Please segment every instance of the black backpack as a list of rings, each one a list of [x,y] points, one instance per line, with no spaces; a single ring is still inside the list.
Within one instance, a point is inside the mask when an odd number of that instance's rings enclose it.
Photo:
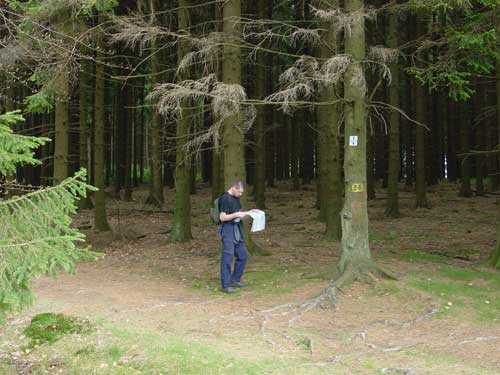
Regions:
[[[220,199],[222,195],[220,196],[214,200],[213,205],[213,206],[210,210],[210,214],[211,220],[213,223],[217,225],[220,224],[220,218],[219,199]]]

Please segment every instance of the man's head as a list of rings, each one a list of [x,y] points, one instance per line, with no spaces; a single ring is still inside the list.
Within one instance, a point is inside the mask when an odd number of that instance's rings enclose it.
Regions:
[[[242,181],[240,180],[234,180],[236,181],[232,182],[229,188],[228,192],[232,195],[236,197],[241,197],[244,191],[244,186]]]

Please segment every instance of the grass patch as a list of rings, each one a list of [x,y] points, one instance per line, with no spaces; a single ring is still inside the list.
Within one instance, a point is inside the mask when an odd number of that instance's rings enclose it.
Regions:
[[[448,278],[456,280],[470,281],[477,280],[486,280],[496,284],[500,288],[500,274],[496,273],[485,272],[479,271],[456,268],[440,268],[439,270],[440,274]]]
[[[413,249],[406,249],[403,253],[395,255],[404,260],[411,262],[442,262],[449,261],[449,258],[445,256],[437,254],[432,254],[426,253]]]
[[[86,320],[68,316],[62,314],[46,313],[42,313],[33,317],[29,326],[25,328],[24,333],[31,341],[28,347],[33,347],[44,344],[51,344],[55,342],[65,335],[70,334],[77,334],[88,333],[91,329],[90,323]]]
[[[105,325],[86,337],[82,341],[65,338],[50,346],[39,347],[32,353],[42,360],[38,363],[35,373],[43,373],[50,370],[50,358],[56,356],[63,362],[62,373],[70,375],[102,374],[111,375],[140,374],[225,375],[235,374],[250,375],[266,374],[285,375],[295,374],[300,375],[310,373],[304,365],[307,361],[307,357],[297,357],[291,360],[277,359],[272,355],[264,352],[255,357],[246,358],[224,351],[212,343],[204,343],[152,332],[129,326],[125,327],[120,325]],[[314,370],[314,374],[327,374],[332,373],[324,369]],[[96,343],[96,347],[90,346],[91,343]]]
[[[431,294],[438,298],[442,301],[444,307],[443,312],[462,314],[466,310],[471,312],[471,314],[476,316],[478,321],[498,322],[500,317],[500,296],[498,293],[500,286],[500,275],[496,275],[491,273],[460,269],[448,268],[442,268],[438,270],[438,275],[445,279],[436,279],[429,278],[425,280],[414,280],[410,282],[411,286]]]
[[[272,295],[289,293],[298,287],[310,281],[308,280],[302,279],[298,273],[286,271],[254,271],[246,274],[245,279],[249,284],[255,294],[264,295],[272,294]]]
[[[369,233],[369,241],[384,241],[393,240],[397,238],[398,236],[396,232],[392,231],[388,232],[380,233]]]
[[[250,293],[254,295],[276,295],[290,293],[295,289],[307,283],[316,282],[322,278],[318,277],[311,278],[296,270],[295,272],[289,270],[285,271],[278,270],[276,271],[264,271],[246,271],[243,276],[243,281],[249,285],[240,289],[238,293],[228,294],[221,291],[220,279],[215,277],[211,274],[205,273],[196,279],[192,286],[193,289],[207,292],[211,295],[223,295],[232,298],[239,296],[243,293]]]
[[[14,370],[14,368],[7,364],[0,361],[0,374],[5,375],[17,375],[18,373],[18,372]]]

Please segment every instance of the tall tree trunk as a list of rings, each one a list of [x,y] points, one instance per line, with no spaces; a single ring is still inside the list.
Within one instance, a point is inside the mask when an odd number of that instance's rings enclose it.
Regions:
[[[150,128],[151,140],[151,160],[150,164],[151,180],[151,190],[148,202],[158,207],[162,206],[164,201],[163,190],[162,165],[161,140],[160,116],[156,110],[153,110],[151,116]],[[151,66],[152,82],[153,86],[161,82],[160,73],[161,69],[160,64],[160,53],[154,53],[151,58]],[[150,0],[151,17],[155,17],[159,9],[159,0]],[[158,50],[157,41],[155,41],[152,48],[154,52]]]
[[[400,115],[398,111],[393,110],[390,115],[389,132],[389,162],[388,171],[387,202],[385,212],[386,215],[394,218],[399,216],[398,190],[400,166],[400,134],[399,130],[400,122]],[[399,73],[398,62],[396,61],[390,65],[390,69],[392,78],[391,84],[389,88],[389,104],[394,108],[400,108],[399,91]],[[387,47],[397,49],[398,47],[398,14],[395,12],[389,12],[388,19]]]
[[[127,105],[127,96],[128,92],[127,87],[117,82],[112,85],[113,107],[113,143],[114,177],[113,175],[114,197],[116,199],[120,199],[120,191],[124,185],[125,165],[125,161],[126,145],[125,147],[127,128],[127,115],[124,109]]]
[[[90,182],[90,177],[93,171],[89,167],[89,150],[91,149],[90,134],[90,129],[88,121],[89,108],[94,108],[89,103],[88,99],[89,91],[87,86],[90,84],[89,75],[89,61],[82,61],[82,70],[79,77],[79,162],[80,168],[85,168],[87,171],[87,181]],[[92,203],[89,194],[85,197],[80,198],[77,206],[81,209],[88,209],[92,208]]]
[[[201,152],[201,178],[203,183],[209,183],[210,181],[211,169],[211,155],[210,150],[206,148],[208,143],[204,143],[204,148]],[[205,129],[207,129],[206,126]]]
[[[476,163],[476,172],[475,176],[476,188],[476,196],[485,196],[485,191],[484,178],[485,172],[484,174],[486,164],[484,155],[478,154],[475,159]],[[475,142],[477,149],[481,150],[485,150],[484,143],[484,132],[485,130],[481,123],[477,123],[475,131],[476,131],[476,142]]]
[[[374,149],[373,145],[374,135],[370,128],[367,133],[366,142],[366,151],[367,159],[366,161],[367,165],[366,169],[367,177],[366,175],[367,185],[366,187],[367,191],[367,200],[374,200],[376,197],[375,184],[374,161]]]
[[[70,95],[69,78],[66,72],[61,72],[59,76],[60,91],[55,106],[55,119],[54,160],[53,183],[57,184],[68,177],[69,140],[69,113]]]
[[[275,107],[267,104],[266,112],[266,116],[265,120],[269,127],[266,131],[266,177],[267,185],[270,189],[275,187],[276,170],[277,140],[277,111]],[[274,69],[271,69],[270,73],[271,77],[268,83],[268,88],[267,92],[273,92],[273,84],[276,74]],[[268,56],[270,66],[273,66],[274,56]]]
[[[300,174],[299,163],[300,165],[301,128],[304,118],[304,109],[298,109],[295,113],[292,119],[291,124],[290,142],[291,150],[291,174],[293,185],[293,190],[299,190],[300,186],[300,179],[299,181]]]
[[[376,183],[380,182],[382,188],[387,188],[388,158],[388,139],[385,127],[382,123],[382,129],[377,130],[375,127],[374,132],[372,139],[373,141],[373,150],[375,163],[374,164],[374,175]],[[382,102],[388,102],[384,95],[380,95]]]
[[[97,49],[95,79],[94,120],[94,186],[99,189],[94,193],[95,203],[94,211],[95,211],[94,227],[96,231],[109,231],[110,227],[107,221],[106,213],[104,184],[105,176],[105,98],[105,92],[104,88],[105,76],[104,54],[101,49]],[[100,13],[97,20],[100,25],[105,19]]]
[[[134,187],[138,187],[140,182],[140,168],[142,168],[142,142],[143,110],[144,105],[143,96],[143,87],[144,82],[142,78],[138,81],[140,88],[135,88],[136,102],[137,108],[134,112],[134,131],[132,139],[133,145],[132,171],[132,178]]]
[[[403,117],[402,122],[402,126],[400,130],[402,134],[401,136],[402,148],[402,166],[401,170],[407,187],[411,186],[413,181],[413,151],[412,132],[415,126],[415,125]],[[400,74],[400,101],[402,109],[410,118],[415,118],[412,109],[412,90],[411,81],[407,74]]]
[[[457,129],[456,127],[458,119],[456,113],[458,106],[453,101],[449,100],[447,107],[448,111],[447,122],[447,152],[446,156],[447,166],[447,177],[450,182],[456,182],[458,178],[458,168],[457,151],[458,147],[457,136]]]
[[[190,160],[189,169],[189,190],[191,195],[197,194],[196,193],[196,180],[198,171],[198,167],[196,155],[192,155],[189,159]],[[195,128],[192,132],[196,132]]]
[[[446,107],[446,98],[443,98],[443,94],[442,91],[438,91],[433,97],[434,99],[433,108],[435,123],[433,123],[436,134],[435,144],[434,151],[434,158],[433,162],[434,166],[434,178],[436,185],[440,180],[444,179],[444,131],[446,128],[446,119],[442,117],[446,115],[446,108],[442,108],[443,106]]]
[[[496,246],[490,257],[489,262],[491,266],[495,268],[500,269],[500,202],[497,202],[498,212],[498,219],[499,225],[497,241]],[[496,82],[497,104],[497,112],[498,130],[499,128],[498,137],[498,142],[499,140],[498,147],[500,151],[500,58],[498,58],[496,68]],[[500,165],[500,155],[499,157],[499,167]]]
[[[291,165],[292,161],[291,152],[293,142],[292,135],[292,118],[287,115],[283,115],[279,117],[283,122],[279,130],[282,135],[278,138],[284,141],[279,143],[280,147],[280,157],[276,159],[278,159],[280,163],[280,178],[286,180],[291,177]]]
[[[267,106],[260,106],[257,113],[257,117],[255,121],[255,168],[254,189],[255,203],[257,208],[261,209],[265,209],[265,193],[266,171],[266,134],[265,123],[268,111]],[[258,52],[255,70],[255,95],[258,100],[261,100],[267,96],[268,81],[271,79],[268,67],[269,58],[262,52]],[[266,19],[267,14],[266,9],[268,1],[264,0],[259,0],[257,4],[257,19]]]
[[[331,104],[320,104],[317,108],[317,121],[319,134],[317,138],[318,162],[318,179],[320,215],[326,223],[324,238],[329,241],[336,241],[341,239],[342,233],[342,228],[340,214],[342,206],[342,190],[339,135],[340,133],[340,104],[334,103],[338,97],[334,86],[323,89],[319,94],[319,101],[323,103],[332,102]],[[322,37],[322,46],[319,52],[321,58],[330,58],[338,49],[339,42],[333,28],[326,21],[322,29],[327,30]],[[338,6],[338,2],[331,5]]]
[[[224,185],[222,169],[221,160],[222,153],[214,148],[213,147],[211,157],[212,157],[211,180],[211,185],[212,201],[216,199],[224,190]]]
[[[133,141],[132,143],[133,130],[135,126],[135,90],[133,84],[127,85],[126,96],[126,101],[127,107],[125,111],[126,115],[125,124],[126,124],[124,138],[125,149],[124,162],[124,201],[132,201],[132,173],[133,151]]]
[[[187,100],[183,100],[181,112],[177,121],[176,134],[176,156],[175,179],[175,200],[173,224],[170,238],[174,242],[184,242],[192,239],[191,228],[190,169],[192,159],[189,155],[186,149],[186,145],[189,139],[189,132],[191,124],[193,110],[189,108],[190,104]],[[189,33],[189,12],[190,0],[179,0],[178,21],[178,28],[180,33],[185,34]],[[183,38],[178,41],[178,50],[177,57],[179,63],[189,51],[190,46],[189,41]],[[190,74],[181,74],[179,78],[181,80],[187,79]]]
[[[312,115],[309,109],[305,109],[304,114],[303,121],[301,129],[301,136],[302,142],[300,163],[301,167],[301,171],[302,183],[306,185],[310,184],[314,176],[314,145],[313,132],[315,116]]]
[[[275,113],[275,108],[269,105],[266,112],[266,122],[270,128],[266,132],[266,181],[269,188],[275,188],[276,166],[276,157],[277,153],[276,136],[277,132],[274,111]]]
[[[415,187],[416,197],[415,206],[418,208],[428,208],[429,204],[427,199],[426,192],[427,187],[426,180],[426,175],[425,156],[426,152],[425,143],[425,129],[423,125],[418,125],[417,123],[415,134]],[[421,124],[427,124],[426,109],[426,93],[423,85],[418,82],[414,81],[415,103],[416,120]],[[416,19],[416,33],[419,38],[421,36],[425,33],[423,16],[419,15]]]
[[[446,176],[446,172],[447,136],[448,120],[448,116],[447,112],[448,108],[447,103],[448,99],[445,91],[441,90],[438,98],[439,124],[438,124],[440,131],[440,159],[440,180],[444,179]]]
[[[345,44],[345,54],[352,56],[352,61],[346,73],[344,93],[345,101],[345,137],[344,148],[345,198],[341,215],[342,225],[341,258],[339,264],[339,270],[343,273],[350,271],[356,273],[373,267],[368,238],[368,218],[366,185],[367,181],[366,136],[367,132],[366,123],[367,116],[365,102],[366,81],[361,61],[365,60],[365,41],[364,18],[359,17],[357,22],[351,25],[351,32],[346,35]],[[346,11],[350,13],[364,13],[364,2],[360,0],[345,0]]]
[[[430,115],[428,122],[431,130],[425,133],[426,155],[426,159],[425,163],[426,167],[426,180],[429,185],[436,185],[439,181],[439,170],[440,166],[439,151],[439,145],[440,139],[439,132],[440,126],[437,107],[439,99],[439,95],[435,91],[428,102],[427,111]]]
[[[145,155],[145,142],[147,142],[147,137],[145,137],[145,113],[144,106],[145,102],[144,97],[144,91],[142,88],[141,93],[141,109],[139,113],[140,118],[139,122],[137,143],[138,149],[137,154],[138,152],[138,167],[139,171],[138,182],[140,184],[144,183],[144,169],[145,165],[144,161],[147,160],[147,155]]]
[[[470,109],[470,105],[467,103],[463,103],[460,107],[460,142],[461,154],[469,153],[470,120],[470,116],[469,113]],[[472,197],[471,180],[471,172],[470,157],[462,156],[460,159],[460,185],[459,196],[464,197]]]
[[[237,84],[241,85],[241,53],[239,43],[241,32],[241,26],[240,22],[241,12],[241,5],[240,0],[228,0],[223,5],[223,30],[226,40],[224,47],[224,58],[222,62],[222,74],[223,82],[227,84]],[[223,154],[224,184],[226,188],[234,181],[239,180],[246,181],[246,175],[244,153],[244,136],[238,127],[239,120],[239,113],[225,119],[223,125]],[[249,229],[249,222],[245,220],[245,228],[247,249],[251,253],[258,253],[260,250],[252,240]],[[247,194],[242,195],[242,204],[245,209],[248,209],[248,203]]]

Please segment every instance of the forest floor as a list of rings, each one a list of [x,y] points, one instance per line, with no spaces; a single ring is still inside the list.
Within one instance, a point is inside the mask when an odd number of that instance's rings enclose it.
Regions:
[[[135,192],[133,203],[109,199],[108,206],[114,237],[87,232],[89,244],[106,255],[97,261],[79,265],[75,275],[61,275],[55,279],[45,277],[34,280],[33,289],[37,299],[31,308],[10,318],[0,329],[0,374],[401,374],[500,374],[500,274],[484,266],[484,261],[494,247],[497,236],[496,196],[457,198],[455,185],[442,184],[429,190],[432,209],[413,209],[413,193],[403,191],[400,197],[402,218],[388,219],[384,217],[385,194],[379,190],[377,200],[369,202],[371,250],[377,262],[398,275],[399,281],[377,280],[371,285],[357,283],[340,292],[335,308],[304,311],[297,308],[301,303],[320,294],[327,285],[340,253],[339,244],[321,241],[324,225],[317,221],[314,187],[294,193],[288,185],[267,191],[267,229],[253,236],[258,244],[272,252],[272,256],[250,256],[244,279],[250,285],[232,296],[219,291],[219,242],[216,226],[210,224],[208,212],[210,206],[209,189],[201,189],[192,197],[194,241],[184,244],[169,244],[167,232],[172,220],[172,190],[166,190],[165,211],[159,212],[143,204],[146,188]],[[31,347],[24,331],[33,316],[43,312],[55,312],[88,319],[93,329],[87,333],[66,335],[54,343]],[[75,219],[75,225],[85,228],[91,224],[92,211],[83,211]]]

